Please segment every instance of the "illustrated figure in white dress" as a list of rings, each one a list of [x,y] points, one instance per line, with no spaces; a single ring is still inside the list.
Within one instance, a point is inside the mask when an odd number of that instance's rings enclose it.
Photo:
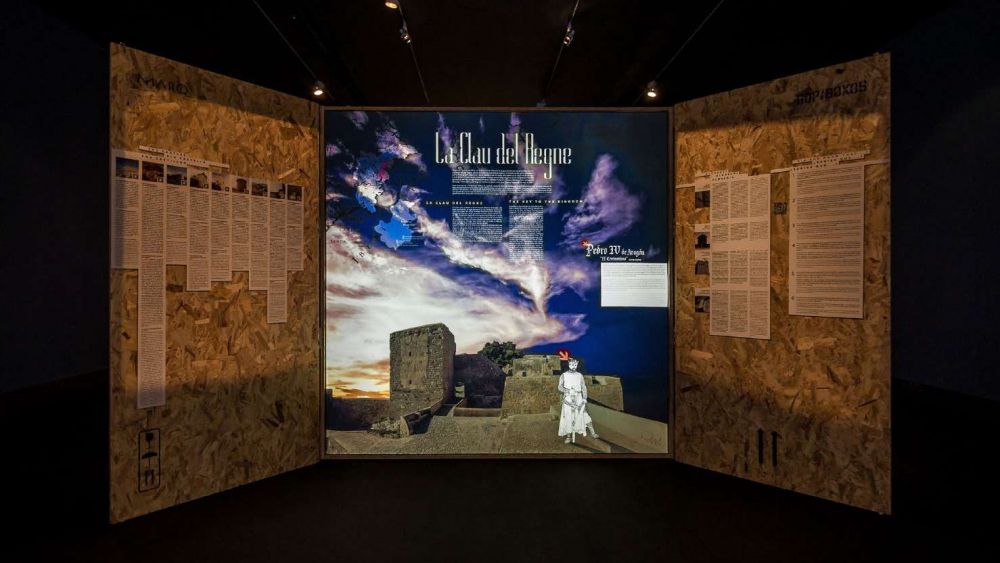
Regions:
[[[575,443],[575,434],[579,433],[585,436],[588,429],[594,438],[598,437],[593,425],[592,420],[586,410],[587,398],[587,389],[583,375],[576,370],[579,363],[576,359],[568,359],[568,365],[569,369],[561,374],[558,385],[558,389],[562,396],[561,412],[558,435],[565,436],[565,443]]]

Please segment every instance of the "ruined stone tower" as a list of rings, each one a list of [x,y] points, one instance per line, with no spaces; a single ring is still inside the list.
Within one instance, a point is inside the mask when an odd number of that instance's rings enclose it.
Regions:
[[[441,323],[417,327],[395,332],[390,335],[390,398],[395,412],[406,413],[425,408],[439,402],[447,402],[452,398],[453,390],[454,355],[456,350],[454,336],[445,325]]]

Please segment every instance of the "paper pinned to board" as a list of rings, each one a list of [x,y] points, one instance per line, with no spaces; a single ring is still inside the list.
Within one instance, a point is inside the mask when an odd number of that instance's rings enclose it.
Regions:
[[[863,319],[864,259],[864,162],[796,167],[791,172],[790,188],[789,273],[789,315]]]
[[[139,265],[140,195],[141,188],[140,173],[141,154],[132,151],[114,150],[111,155],[111,174],[112,182],[110,195],[111,203],[110,227],[111,267],[117,269],[137,269]]]
[[[212,171],[209,165],[227,170],[228,166],[192,158],[177,152],[159,150],[155,153],[113,149],[110,157],[111,173],[111,268],[138,270],[137,391],[138,409],[166,405],[166,268],[169,263],[186,266],[186,291],[208,291],[213,281],[231,282],[233,270],[250,271],[250,289],[267,290],[267,322],[287,322],[287,270],[303,269],[303,187],[238,177],[225,171]]]
[[[251,179],[250,185],[249,282],[249,289],[264,291],[268,290],[269,270],[269,221],[268,186],[267,181],[259,179]]]
[[[695,225],[695,251],[709,256],[705,268],[710,270],[710,305],[706,304],[710,311],[710,334],[716,336],[770,339],[770,174],[749,175],[720,173],[712,177],[707,198],[711,221],[709,225]]]
[[[172,160],[164,160],[166,185],[165,190],[166,229],[165,236],[165,255],[167,264],[176,265],[188,265],[188,259],[189,223],[188,218],[190,203],[189,168]]]
[[[291,184],[286,184],[286,224],[287,228],[286,241],[286,268],[290,271],[302,271],[304,258],[303,245],[304,218],[303,187]]]
[[[192,166],[189,170],[188,248],[186,287],[186,291],[209,291],[211,287],[211,268],[210,264],[211,246],[211,206],[210,169]]]
[[[231,174],[212,172],[211,177],[211,189],[210,200],[211,204],[210,221],[210,261],[211,281],[229,282],[232,278],[231,257],[231,194],[235,177]]]
[[[236,176],[231,194],[231,268],[233,272],[240,271],[249,272],[250,268],[251,209],[250,181],[247,177]]]
[[[268,230],[268,274],[267,323],[282,323],[287,321],[287,310],[286,306],[287,292],[287,271],[286,267],[287,255],[286,243],[287,231],[286,196],[286,185],[278,182],[268,182],[269,225]]]
[[[166,202],[165,163],[152,161],[142,161],[140,201],[141,216],[140,225],[140,252],[138,273],[137,372],[137,405],[140,409],[163,405],[166,400],[166,271],[165,250],[166,228]]]

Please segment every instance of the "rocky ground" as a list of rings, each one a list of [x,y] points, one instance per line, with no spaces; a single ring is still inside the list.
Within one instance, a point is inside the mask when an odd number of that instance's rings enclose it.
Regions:
[[[560,454],[619,453],[623,451],[599,440],[577,438],[577,444],[564,444],[564,438],[557,436],[558,420],[551,414],[530,414],[505,417],[459,417],[433,416],[425,433],[399,438],[381,437],[373,433],[364,431],[327,431],[327,454],[407,455],[518,454]]]

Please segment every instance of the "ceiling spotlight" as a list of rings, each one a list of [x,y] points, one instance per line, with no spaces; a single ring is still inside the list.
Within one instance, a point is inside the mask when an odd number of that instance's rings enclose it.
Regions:
[[[647,84],[645,95],[648,98],[652,99],[658,97],[658,91],[657,86],[655,81],[652,81]]]
[[[407,44],[411,44],[412,38],[409,33],[405,22],[400,29],[400,37],[403,42]]]
[[[325,92],[325,88],[322,82],[317,80],[314,84],[312,94],[316,97],[323,96]]]
[[[563,42],[563,46],[568,46],[573,42],[575,35],[575,30],[570,22],[570,24],[568,24],[564,35]]]
[[[391,9],[398,9],[398,3],[394,1],[390,0],[386,0],[384,3],[386,7],[390,8]]]

